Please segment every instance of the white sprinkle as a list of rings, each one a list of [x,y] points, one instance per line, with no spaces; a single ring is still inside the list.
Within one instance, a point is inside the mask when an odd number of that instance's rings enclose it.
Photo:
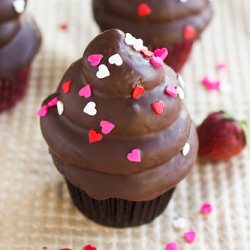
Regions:
[[[181,217],[177,217],[179,218],[175,218],[172,222],[172,226],[176,229],[185,229],[187,225],[187,223],[185,219]]]
[[[110,74],[109,70],[106,65],[102,64],[98,67],[98,70],[96,74],[97,78],[102,79],[107,77],[111,75]]]
[[[110,60],[108,60],[111,65],[113,65],[113,64],[117,66],[121,66],[123,63],[123,61],[120,55],[118,53],[113,55],[108,59]]]
[[[64,106],[62,102],[60,101],[58,101],[57,104],[57,110],[59,115],[62,115],[64,111]]]
[[[87,104],[83,110],[83,112],[91,116],[95,116],[97,114],[96,103],[91,101],[92,102],[87,103]]]
[[[24,0],[14,0],[12,4],[14,9],[17,14],[22,14],[24,12],[26,4]]]
[[[187,156],[190,151],[191,147],[189,143],[186,143],[183,148],[182,150],[182,154],[183,156]]]
[[[185,94],[182,88],[178,86],[176,86],[176,89],[178,93],[179,98],[182,100],[185,98]]]
[[[136,39],[133,45],[133,48],[137,51],[142,51],[140,50],[144,49],[143,40],[141,39]]]
[[[186,85],[181,75],[177,75],[177,78],[183,88],[185,88]]]
[[[136,39],[136,38],[129,33],[126,33],[125,38],[125,43],[130,46],[131,46],[135,43]]]

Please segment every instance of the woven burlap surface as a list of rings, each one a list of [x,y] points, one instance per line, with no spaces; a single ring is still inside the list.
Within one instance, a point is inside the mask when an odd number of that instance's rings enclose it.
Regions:
[[[110,229],[95,224],[81,215],[73,206],[63,179],[54,168],[45,143],[40,133],[39,120],[36,114],[42,100],[55,89],[63,73],[72,62],[81,56],[89,40],[97,34],[98,30],[92,18],[90,0],[50,0],[36,1],[29,2],[29,11],[35,16],[43,34],[43,46],[33,65],[32,77],[26,98],[15,109],[0,115],[0,249],[41,249],[45,247],[50,250],[57,250],[64,247],[80,250],[85,244],[92,244],[100,250],[163,250],[168,241],[177,240],[182,249],[216,250],[237,249],[241,250],[250,249],[250,167],[249,151],[245,150],[241,155],[227,162],[215,164],[198,162],[190,174],[179,186],[167,210],[151,224],[132,229]],[[196,45],[189,63],[183,72],[183,76],[187,84],[186,91],[186,102],[195,120],[202,118],[209,112],[224,107],[234,112],[240,118],[250,119],[250,85],[249,81],[250,59],[250,45],[249,0],[219,0],[214,2],[216,15],[213,22]],[[188,228],[197,230],[197,241],[190,246],[182,240],[182,231],[175,231],[171,225],[173,218],[180,216],[188,220]],[[204,73],[219,79],[231,86],[231,91],[208,93],[199,82]],[[213,213],[205,218],[197,212],[204,201],[210,201],[214,207]],[[215,63],[226,60],[230,66],[228,71],[218,73],[215,69]],[[65,21],[69,23],[69,28],[66,32],[59,29],[59,24]]]

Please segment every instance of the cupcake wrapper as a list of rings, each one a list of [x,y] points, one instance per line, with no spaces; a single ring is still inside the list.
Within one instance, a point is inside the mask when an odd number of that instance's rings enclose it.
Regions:
[[[0,79],[0,112],[4,111],[15,106],[17,102],[21,100],[24,96],[26,92],[28,84],[29,77],[30,75],[31,65],[28,65],[18,72],[13,78],[9,79]]]
[[[70,193],[73,201],[78,210],[87,217],[95,222],[106,226],[113,227],[121,228],[138,226],[150,222],[155,218],[162,213],[168,204],[172,196],[173,192],[175,188],[168,191],[162,195],[150,201],[137,202],[120,199],[111,198],[106,200],[96,200],[92,198],[86,193],[73,185],[68,181],[66,180],[68,187]]]
[[[187,41],[182,43],[174,44],[173,46],[167,47],[169,53],[165,61],[166,64],[172,68],[177,72],[180,72],[183,67],[187,61],[192,50],[193,44],[194,44],[194,40],[190,40],[192,41]]]

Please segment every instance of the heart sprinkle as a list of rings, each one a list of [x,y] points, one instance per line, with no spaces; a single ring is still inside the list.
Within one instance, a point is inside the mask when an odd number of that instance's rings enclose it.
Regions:
[[[146,48],[145,47],[143,44],[143,40],[141,39],[136,39],[133,45],[133,47],[136,51],[140,51]]]
[[[188,243],[193,243],[195,241],[196,237],[196,232],[194,231],[187,231],[189,232],[185,232],[183,236],[185,241]]]
[[[140,52],[143,56],[147,58],[151,58],[154,54],[152,51],[143,49],[143,50],[140,51]]]
[[[97,250],[97,248],[89,244],[90,245],[86,245],[83,249],[84,250]]]
[[[89,84],[85,86],[79,90],[79,96],[86,98],[88,98],[92,96],[92,92],[90,84]]]
[[[159,101],[154,103],[153,102],[152,107],[155,113],[159,115],[163,113],[165,108],[165,103],[163,101]]]
[[[214,91],[212,90],[219,91],[220,89],[221,84],[220,80],[218,80],[212,81],[211,78],[210,80],[208,76],[204,76],[201,81],[201,82],[208,91]]]
[[[133,46],[134,42],[135,44],[136,38],[129,33],[126,33],[125,38],[125,43],[129,46]]]
[[[180,249],[176,242],[169,242],[171,243],[167,243],[165,250],[179,250]]]
[[[62,22],[59,24],[59,28],[64,31],[68,30],[69,28],[69,24],[66,22]]]
[[[182,101],[185,97],[185,94],[182,88],[178,86],[176,86],[176,89],[179,97]]]
[[[90,144],[93,143],[97,142],[102,140],[102,134],[101,134],[94,130],[90,130],[89,133],[89,142]]]
[[[137,99],[145,93],[145,91],[144,87],[140,86],[141,85],[136,85],[135,89],[133,90],[132,97],[135,99]]]
[[[174,228],[179,230],[180,229],[184,229],[186,227],[187,223],[185,219],[180,217],[179,218],[175,218],[172,222],[172,225]]]
[[[12,4],[13,7],[15,12],[18,14],[22,14],[24,12],[26,4],[24,0],[14,0]]]
[[[104,120],[103,119],[100,123],[100,127],[102,128],[102,133],[106,135],[110,133],[115,127],[116,126],[112,123],[108,121]]]
[[[196,38],[197,34],[197,32],[195,28],[193,27],[195,26],[189,25],[188,25],[184,27],[184,30],[183,35],[185,40],[191,40]]]
[[[165,93],[173,97],[175,97],[179,94],[178,93],[176,89],[175,85],[171,84],[168,84],[165,90]]]
[[[158,57],[153,56],[150,60],[150,62],[154,67],[158,69],[162,67],[164,64],[163,60],[159,57],[157,56]]]
[[[57,106],[58,99],[59,98],[55,97],[48,102],[48,107],[53,107]]]
[[[98,70],[96,74],[97,78],[102,79],[107,77],[111,75],[110,74],[109,70],[106,65],[102,64],[98,67]]]
[[[45,117],[48,113],[48,106],[47,105],[43,105],[42,108],[41,106],[37,114],[37,115],[41,117]]]
[[[128,161],[133,162],[141,162],[141,151],[138,149],[133,149],[129,154],[128,152],[127,157]]]
[[[216,69],[219,71],[226,70],[230,67],[229,66],[227,63],[221,62],[216,64]]]
[[[92,102],[87,103],[87,104],[83,110],[83,112],[91,116],[95,116],[97,114],[96,103],[91,101]]]
[[[65,94],[69,93],[71,88],[72,82],[73,81],[67,81],[61,84],[63,85],[61,87],[63,91]]]
[[[213,210],[213,208],[211,204],[209,203],[205,203],[201,206],[200,211],[200,213],[204,215],[210,214]]]
[[[148,4],[144,3],[142,3],[138,5],[138,15],[143,17],[144,16],[148,16],[150,15],[152,11],[150,7],[149,8]]]
[[[103,57],[103,55],[101,54],[93,54],[88,57],[88,61],[91,65],[91,66],[95,67],[99,65]]]
[[[182,149],[181,152],[184,157],[187,156],[190,151],[191,147],[189,143],[186,143]]]
[[[177,78],[183,88],[185,88],[185,84],[186,85],[181,75],[180,76],[178,73]]]
[[[64,106],[62,102],[60,101],[58,101],[57,104],[57,110],[59,115],[62,115],[64,111]]]
[[[160,48],[162,49],[157,49],[154,51],[154,55],[157,57],[159,57],[164,61],[168,55],[168,51],[167,48]]]
[[[117,66],[121,66],[123,63],[123,61],[120,55],[118,53],[113,55],[108,59],[110,60],[108,60],[111,65],[113,65],[113,64]]]

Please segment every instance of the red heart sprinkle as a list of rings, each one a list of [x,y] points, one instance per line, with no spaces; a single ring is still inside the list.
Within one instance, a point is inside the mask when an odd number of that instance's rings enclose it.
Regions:
[[[183,36],[184,34],[184,39],[187,40],[192,40],[192,39],[196,38],[197,35],[197,31],[196,31],[195,27],[191,26],[193,25],[187,25],[186,27],[185,25],[184,32]]]
[[[72,82],[73,81],[66,81],[68,82],[64,82],[61,87],[62,87],[63,92],[65,93],[69,93],[70,91],[71,86]]]
[[[97,248],[89,244],[90,245],[86,245],[83,249],[84,250],[97,250]]]
[[[94,143],[102,140],[102,134],[101,134],[94,130],[90,130],[89,133],[89,143]]]
[[[141,86],[140,85],[136,85],[135,89],[133,90],[133,94],[132,95],[134,99],[137,99],[145,93],[145,89]]]
[[[59,26],[60,28],[60,29],[65,31],[68,30],[69,26],[67,22],[62,22],[62,24],[61,22]]]
[[[151,58],[154,54],[152,51],[144,49],[145,50],[141,50],[140,53],[144,56],[148,58]]]
[[[152,10],[151,9],[146,3],[143,3],[139,5],[138,8],[138,15],[141,16],[146,16],[150,15]]]
[[[155,113],[159,115],[163,113],[164,112],[165,104],[163,101],[159,101],[154,103],[153,102],[152,107]]]

